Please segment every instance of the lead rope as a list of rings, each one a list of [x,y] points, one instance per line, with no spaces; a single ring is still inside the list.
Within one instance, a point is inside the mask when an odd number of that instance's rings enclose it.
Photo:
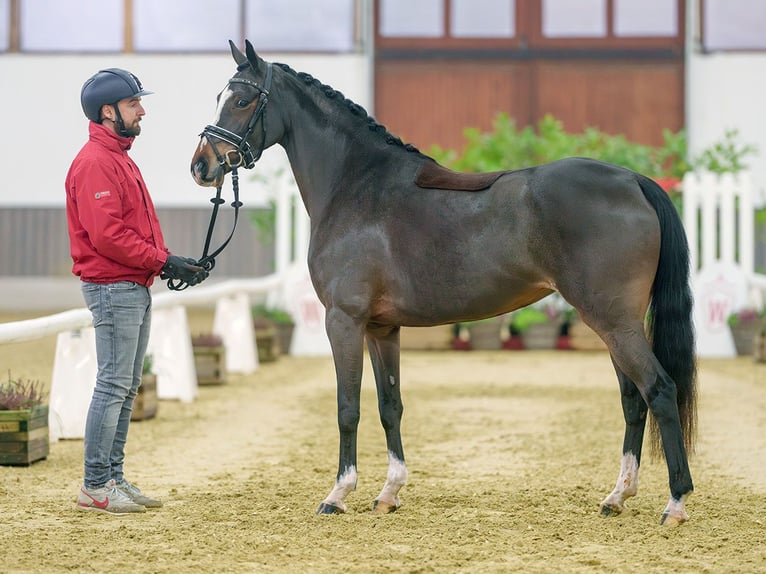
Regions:
[[[223,184],[216,186],[216,195],[209,200],[213,205],[210,221],[207,232],[202,255],[197,264],[202,267],[209,273],[215,266],[215,259],[223,250],[228,244],[233,237],[238,221],[239,209],[244,205],[239,199],[239,178],[236,166],[231,168],[231,172],[234,201],[230,204],[234,209],[234,220],[232,229],[226,240],[212,253],[208,254],[218,212],[220,207],[225,201],[221,196]],[[168,289],[175,291],[180,291],[189,287],[188,283],[179,279],[168,279]]]

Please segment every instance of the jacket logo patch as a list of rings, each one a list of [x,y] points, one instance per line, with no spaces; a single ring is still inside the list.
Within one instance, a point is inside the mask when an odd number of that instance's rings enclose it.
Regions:
[[[96,192],[94,196],[97,200],[103,197],[109,197],[111,194],[110,190],[104,190],[106,191]]]

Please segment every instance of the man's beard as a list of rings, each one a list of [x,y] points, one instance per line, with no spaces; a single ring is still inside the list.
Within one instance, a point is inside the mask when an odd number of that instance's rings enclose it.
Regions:
[[[132,127],[125,126],[125,132],[127,133],[127,137],[134,137],[138,136],[141,132],[141,127],[139,122],[136,122]]]

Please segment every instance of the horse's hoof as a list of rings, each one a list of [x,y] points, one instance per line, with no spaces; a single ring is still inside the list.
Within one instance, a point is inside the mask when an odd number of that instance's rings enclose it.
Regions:
[[[345,510],[335,505],[328,503],[322,502],[317,509],[316,514],[323,515],[344,514]]]
[[[391,504],[383,501],[375,500],[373,503],[373,512],[377,514],[387,514],[395,512],[399,508],[395,504]]]
[[[679,526],[684,523],[688,520],[688,516],[680,515],[673,515],[668,512],[664,512],[662,516],[660,523],[662,526],[669,527],[675,527]]]
[[[604,517],[616,516],[622,513],[622,508],[619,507],[602,504],[600,508],[600,515]]]

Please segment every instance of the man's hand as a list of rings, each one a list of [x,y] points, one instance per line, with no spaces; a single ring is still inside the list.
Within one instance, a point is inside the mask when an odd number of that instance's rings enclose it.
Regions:
[[[162,269],[160,277],[163,280],[169,279],[183,282],[191,286],[197,285],[207,278],[209,274],[205,269],[199,266],[197,261],[193,259],[173,255],[169,255],[165,264]]]

